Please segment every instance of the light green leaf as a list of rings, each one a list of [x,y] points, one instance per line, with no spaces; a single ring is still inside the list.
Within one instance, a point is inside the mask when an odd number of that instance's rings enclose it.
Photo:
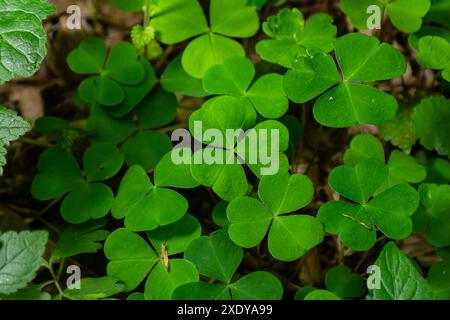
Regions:
[[[41,260],[48,238],[48,233],[43,231],[33,231],[35,232],[24,231],[19,233],[11,231],[0,234],[0,294],[8,294],[16,292],[20,289],[25,288],[30,281],[34,279],[38,270],[41,265]]]
[[[326,290],[316,290],[311,292],[305,296],[304,300],[318,300],[322,301],[331,300],[341,300],[338,296],[331,292]]]
[[[108,298],[117,294],[121,292],[125,289],[125,285],[115,278],[106,276],[108,277],[92,278],[82,278],[79,283],[80,289],[68,289],[64,290],[64,296],[72,300],[96,300],[101,299]]]
[[[229,287],[231,294],[232,300],[281,300],[283,293],[283,287],[277,277],[268,272],[257,271],[248,274],[232,284]]]
[[[163,187],[190,188],[194,188],[200,185],[193,177],[191,173],[191,168],[190,164],[175,164],[172,159],[172,152],[177,152],[174,150],[165,155],[158,164],[155,169],[154,176],[156,186]],[[185,148],[181,152],[186,152],[190,155],[192,150]]]
[[[243,257],[243,250],[231,241],[225,231],[221,230],[213,233],[211,235],[199,238],[191,242],[185,253],[184,257],[195,265],[199,271],[199,273],[214,279],[217,279],[226,283],[230,283],[231,279],[241,262]]]
[[[438,70],[444,70],[443,76],[448,81],[450,80],[444,76],[449,71],[450,67],[450,44],[448,40],[438,36],[425,36],[420,39],[418,44],[419,48],[419,52],[417,54],[417,61],[422,67]]]
[[[424,300],[432,298],[432,292],[429,286],[409,257],[404,254],[393,242],[389,242],[383,249],[374,265],[380,268],[381,282],[381,288],[369,290],[368,299],[375,300]]]
[[[172,300],[231,300],[230,292],[227,286],[219,284],[215,284],[207,282],[195,282],[191,283],[185,284],[177,288],[172,295]]]
[[[31,130],[31,124],[27,121],[22,118],[23,117],[18,116],[16,111],[12,110],[0,105],[0,145],[4,146],[8,146],[10,142],[14,141],[18,139],[29,131]]]
[[[373,159],[378,160],[384,163],[385,161],[385,156],[383,147],[380,141],[375,137],[371,135],[361,134],[354,137],[351,142],[349,149],[345,152],[344,157],[344,164],[353,166],[362,161],[369,159]]]

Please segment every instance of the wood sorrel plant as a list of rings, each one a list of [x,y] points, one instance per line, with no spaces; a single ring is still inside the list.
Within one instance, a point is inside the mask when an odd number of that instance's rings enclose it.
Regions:
[[[450,31],[447,0],[340,0],[333,5],[298,5],[293,1],[238,0],[111,0],[116,12],[105,20],[102,3],[93,7],[92,27],[83,40],[73,44],[65,59],[73,81],[63,77],[56,82],[64,97],[45,98],[45,114],[31,124],[17,114],[6,87],[0,91],[0,175],[6,163],[6,147],[11,149],[0,185],[0,299],[130,299],[139,300],[194,299],[262,300],[271,299],[323,300],[358,299],[391,300],[418,299],[450,299],[450,107],[448,83],[450,66]],[[31,80],[13,78],[33,76],[38,70],[47,52],[43,21],[55,11],[49,0],[0,0],[0,84],[31,86],[52,75],[51,64]],[[135,13],[142,23],[116,30],[121,10]],[[371,14],[370,5],[380,7],[381,29],[363,32]],[[74,285],[64,280],[79,267],[83,271]]]

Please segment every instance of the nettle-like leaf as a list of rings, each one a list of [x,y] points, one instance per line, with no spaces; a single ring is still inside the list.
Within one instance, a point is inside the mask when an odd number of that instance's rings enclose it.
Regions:
[[[185,258],[193,263],[197,268],[200,274],[213,279],[220,281],[220,283],[203,282],[194,282],[182,285],[175,290],[172,297],[173,299],[192,300],[202,299],[203,300],[213,300],[217,299],[224,300],[277,300],[281,299],[283,292],[283,288],[279,280],[274,276],[267,272],[255,272],[247,274],[236,281],[232,282],[233,277],[243,258],[243,250],[229,239],[227,232],[222,230],[213,233],[208,236],[204,236],[191,242],[185,253]]]
[[[70,226],[61,233],[55,249],[52,255],[52,259],[66,258],[85,253],[95,253],[102,248],[102,244],[98,242],[105,240],[111,232],[101,229],[103,227],[107,224],[107,219],[100,219],[86,222],[78,225]]]
[[[374,265],[380,268],[381,284],[381,288],[370,289],[369,294],[367,298],[371,300],[424,300],[433,298],[432,290],[411,259],[400,250],[393,242],[389,242],[384,247]]]
[[[411,184],[419,183],[425,180],[427,173],[426,168],[420,164],[418,162],[415,158],[398,150],[393,150],[387,163],[389,174],[385,182],[375,194],[376,195],[390,187],[400,184],[408,183]],[[385,162],[385,156],[382,143],[376,138],[370,135],[361,134],[354,137],[352,140],[349,148],[344,155],[344,164],[353,166],[364,160],[373,159]]]
[[[450,273],[447,271],[450,270],[450,261],[444,260],[433,264],[428,274],[428,280],[429,284],[433,291],[435,298],[445,300],[450,300]]]
[[[333,59],[329,54],[316,50],[307,50],[295,59],[293,69],[286,73],[284,81],[284,88],[289,98],[296,103],[304,103],[318,96],[313,109],[315,119],[320,123],[328,127],[343,128],[358,124],[383,124],[395,116],[398,108],[398,103],[394,97],[369,85],[372,81],[379,81],[399,77],[406,71],[406,62],[399,50],[386,43],[380,43],[377,38],[357,33],[350,33],[337,39],[335,45],[335,52],[338,64],[342,73],[342,78]]]
[[[379,6],[381,14],[386,10],[393,25],[400,30],[407,33],[412,33],[418,31],[422,24],[422,20],[430,8],[430,0],[348,0],[341,0],[341,8],[345,14],[349,16],[353,24],[360,29],[368,29],[368,22],[369,18],[373,13],[368,12],[368,8],[373,5]]]
[[[415,107],[413,114],[413,123],[415,132],[421,144],[428,150],[436,150],[439,154],[448,156],[450,153],[450,130],[448,124],[450,120],[450,100],[442,96],[433,96],[426,99],[422,100],[420,104]]]
[[[426,36],[419,39],[418,45],[417,62],[423,67],[432,69],[437,70],[442,70],[442,75],[445,80],[450,81],[450,44],[448,40],[438,36]]]
[[[289,106],[289,102],[284,92],[283,85],[283,76],[273,73],[262,76],[252,84],[255,76],[255,68],[249,59],[243,57],[235,56],[226,59],[223,63],[211,67],[204,76],[203,81],[203,87],[207,93],[219,95],[230,95],[239,98],[243,109],[245,104],[250,103],[256,110],[259,114],[268,119],[274,119],[279,118],[287,112]]]
[[[321,206],[318,213],[318,218],[325,226],[327,232],[338,235],[342,242],[348,247],[357,251],[363,251],[372,248],[376,241],[376,230],[378,229],[388,237],[394,239],[404,239],[412,233],[413,227],[411,216],[419,206],[419,197],[417,191],[407,184],[398,184],[391,187],[374,197],[377,191],[385,182],[389,175],[389,168],[379,160],[369,159],[360,162],[354,166],[345,165],[333,169],[328,180],[330,187],[339,194],[353,202],[331,201]]]
[[[309,178],[303,175],[290,175],[286,172],[282,172],[274,176],[265,176],[261,179],[258,192],[259,199],[248,197],[239,197],[230,202],[227,208],[227,215],[229,223],[228,232],[232,241],[245,248],[255,247],[263,240],[268,232],[268,247],[271,254],[276,258],[283,261],[292,261],[302,256],[309,250],[323,241],[324,233],[322,225],[313,217],[306,215],[285,215],[305,207],[311,202],[314,192],[313,186]]]
[[[41,286],[37,285],[29,285],[29,286],[23,289],[21,289],[14,293],[5,295],[4,294],[0,294],[0,300],[8,300],[21,301],[44,300],[51,300],[51,296],[48,292],[42,291]]]
[[[13,141],[17,140],[21,136],[28,132],[31,128],[31,124],[18,115],[16,111],[12,110],[0,105],[0,177],[3,173],[3,167],[6,163],[6,147]]]
[[[197,0],[174,0],[172,1],[159,1],[152,10],[151,24],[157,32],[157,38],[164,44],[174,44],[198,36],[187,45],[182,57],[182,64],[185,71],[194,78],[202,78],[207,70],[213,65],[222,63],[227,58],[235,55],[246,56],[241,44],[229,38],[247,38],[253,36],[259,29],[259,18],[255,6],[247,6],[247,0],[210,0],[210,27],[200,5]]]
[[[119,279],[125,283],[125,291],[130,291],[134,289],[147,277],[144,295],[146,300],[165,300],[170,299],[174,290],[183,284],[199,281],[198,271],[192,263],[184,259],[170,259],[170,256],[184,251],[191,241],[200,236],[200,225],[196,218],[187,216],[176,224],[152,231],[148,236],[153,245],[161,247],[155,247],[158,253],[140,236],[127,229],[118,229],[109,236],[105,243],[105,255],[110,261],[107,267],[108,275]],[[184,230],[182,222],[192,226]]]
[[[91,219],[96,219],[104,217],[110,211],[114,196],[110,187],[101,182],[114,176],[121,168],[123,164],[124,158],[118,149],[110,144],[98,144],[92,146],[86,150],[83,159],[85,173],[82,172],[75,158],[69,153],[58,148],[52,148],[48,149],[41,154],[38,164],[38,174],[33,181],[31,191],[34,197],[39,200],[45,201],[64,196],[68,194],[64,199],[61,206],[61,213],[63,218],[70,223],[77,224],[84,222]]]
[[[250,161],[251,153],[250,147],[255,147],[259,153],[265,152],[267,156],[278,159],[279,171],[287,170],[289,165],[287,157],[284,153],[289,147],[289,133],[286,127],[280,122],[273,120],[262,121],[253,127],[256,120],[256,112],[248,102],[241,105],[242,100],[231,96],[221,96],[209,100],[190,117],[190,130],[195,139],[209,146],[194,152],[191,170],[194,179],[204,186],[212,187],[213,191],[223,199],[229,201],[237,197],[245,195],[248,190],[248,184],[245,172],[241,162],[245,162],[256,176],[261,176],[265,167],[267,169],[270,164],[264,163],[260,157],[254,161]],[[227,137],[227,130],[247,130],[240,139],[236,138],[232,141],[221,141],[222,138],[201,136],[196,125],[201,122],[203,132],[209,129],[218,129],[224,135],[221,137]],[[271,132],[278,132],[278,150],[272,150]],[[266,130],[267,134],[266,140],[259,135],[260,130]],[[207,161],[195,161],[199,159],[217,159],[214,164]],[[256,140],[251,138],[256,136],[258,146],[250,145]]]
[[[420,221],[419,228],[425,230],[427,235],[427,239],[433,246],[441,248],[450,245],[450,185],[424,184],[426,183],[420,185],[419,190],[421,205],[415,215],[416,223]]]
[[[102,277],[100,278],[82,278],[79,282],[80,289],[73,288],[64,290],[64,297],[73,300],[96,300],[108,298],[122,292],[126,286],[117,279],[113,277]]]
[[[137,165],[132,165],[124,176],[119,187],[119,190],[112,207],[112,213],[114,217],[118,219],[125,218],[125,226],[132,231],[146,231],[153,230],[161,226],[169,225],[178,221],[185,215],[188,209],[188,203],[186,199],[176,191],[166,188],[171,187],[187,188],[197,185],[190,176],[189,166],[178,166],[174,165],[170,167],[173,172],[170,176],[164,177],[168,170],[167,166],[171,159],[169,153],[163,161],[155,168],[155,184],[152,183],[144,169]],[[192,182],[187,182],[183,177],[187,177]]]
[[[41,265],[41,261],[48,238],[48,233],[43,231],[33,231],[35,232],[24,231],[19,233],[11,231],[0,234],[0,294],[8,294],[16,292],[21,289],[25,288],[30,281],[34,279],[38,270]]]
[[[55,7],[49,4],[49,0],[18,0],[16,1],[0,0],[0,48],[2,48],[2,53],[0,59],[0,85],[16,77],[27,77],[32,75],[39,69],[42,62],[47,53],[46,42],[46,33],[42,25],[42,20],[55,11]]]
[[[306,24],[303,14],[297,8],[291,9],[285,8],[279,11],[277,15],[269,17],[263,25],[263,30],[271,39],[258,42],[256,48],[257,53],[266,61],[278,64],[287,68],[294,68],[294,62],[296,57],[305,53],[305,49],[318,49],[325,52],[329,52],[333,50],[337,29],[332,23],[332,17],[326,14],[319,13],[312,16]]]
[[[148,61],[144,59],[140,59],[136,50],[131,44],[124,42],[117,43],[110,51],[107,58],[107,49],[105,44],[101,38],[87,38],[81,43],[79,47],[71,52],[67,58],[67,62],[71,70],[77,73],[91,76],[81,83],[79,89],[79,95],[83,100],[92,104],[99,104],[107,107],[111,107],[111,114],[118,117],[125,115],[135,107],[147,94],[156,83],[156,78],[152,68]]]

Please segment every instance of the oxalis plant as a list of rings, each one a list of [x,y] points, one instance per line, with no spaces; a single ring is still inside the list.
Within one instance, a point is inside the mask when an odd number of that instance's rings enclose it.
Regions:
[[[54,80],[64,97],[43,95],[44,113],[36,119],[10,97],[9,90],[17,86],[32,86],[52,77],[52,53],[38,74],[48,49],[54,50],[58,41],[45,45],[53,23],[61,16],[49,0],[0,0],[0,85],[8,82],[0,94],[0,300],[199,300],[393,300],[450,299],[450,103],[449,99],[450,35],[448,19],[449,0],[336,0],[331,7],[319,1],[313,6],[292,1],[243,0],[110,0],[93,5],[81,39],[70,41],[63,65],[70,77]],[[132,16],[143,23],[122,26]]]

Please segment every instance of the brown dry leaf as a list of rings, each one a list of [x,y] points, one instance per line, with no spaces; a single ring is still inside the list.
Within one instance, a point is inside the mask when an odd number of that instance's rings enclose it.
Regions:
[[[44,102],[42,96],[42,88],[38,86],[29,86],[13,85],[11,89],[9,96],[10,100],[18,103],[21,114],[24,118],[28,120],[34,125],[35,121],[40,117],[44,116]]]

